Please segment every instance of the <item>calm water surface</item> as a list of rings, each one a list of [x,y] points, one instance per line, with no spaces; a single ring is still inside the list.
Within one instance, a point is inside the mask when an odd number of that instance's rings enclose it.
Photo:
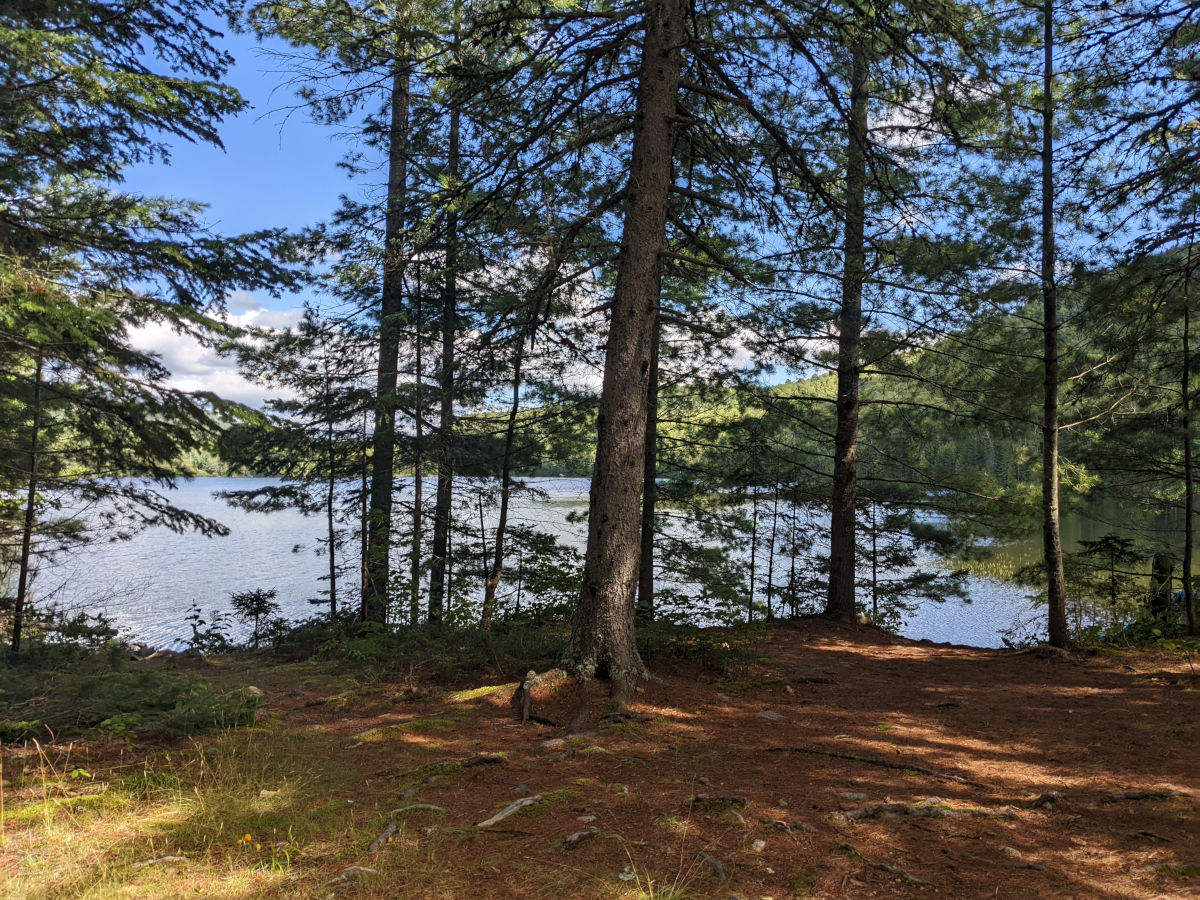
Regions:
[[[323,532],[323,519],[289,512],[253,513],[234,509],[212,495],[217,491],[249,489],[272,480],[205,478],[181,483],[171,498],[178,505],[224,522],[231,529],[228,537],[206,538],[159,529],[146,531],[125,542],[94,545],[74,553],[39,574],[35,586],[38,601],[52,599],[63,607],[105,613],[124,637],[163,647],[178,646],[192,633],[185,617],[194,603],[207,612],[213,609],[228,610],[230,593],[261,588],[276,588],[283,614],[291,619],[309,616],[317,609],[307,601],[322,596],[327,559],[314,553]],[[900,632],[908,637],[986,647],[1002,646],[1001,632],[1038,621],[1022,589],[1000,580],[976,577],[969,580],[970,602],[951,600],[943,604],[926,603],[910,614]],[[544,496],[514,498],[512,524],[526,523],[557,534],[563,542],[582,548],[585,525],[566,521],[570,513],[586,510],[588,480],[575,478],[527,479]]]

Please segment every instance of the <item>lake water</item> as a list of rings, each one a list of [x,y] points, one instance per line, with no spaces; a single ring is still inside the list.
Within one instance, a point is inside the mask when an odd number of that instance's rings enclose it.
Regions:
[[[274,588],[284,616],[302,619],[318,610],[307,599],[320,597],[328,560],[314,552],[323,533],[323,519],[289,512],[257,513],[234,509],[213,496],[216,491],[249,489],[272,480],[205,478],[181,483],[171,498],[180,506],[217,519],[231,528],[227,537],[206,538],[159,529],[146,531],[127,541],[95,545],[79,550],[40,572],[35,583],[35,600],[106,615],[124,638],[162,647],[178,647],[192,632],[185,618],[194,603],[204,610],[228,610],[231,592]],[[968,582],[969,602],[925,603],[907,615],[901,633],[908,637],[986,647],[1002,646],[1002,632],[1015,628],[1027,634],[1040,628],[1040,614],[1034,610],[1022,589],[1001,580],[973,576]],[[586,511],[588,480],[575,478],[527,479],[543,495],[515,497],[510,520],[556,534],[563,543],[582,548],[586,525],[568,520],[569,514]],[[347,580],[347,598],[354,594],[353,578]]]

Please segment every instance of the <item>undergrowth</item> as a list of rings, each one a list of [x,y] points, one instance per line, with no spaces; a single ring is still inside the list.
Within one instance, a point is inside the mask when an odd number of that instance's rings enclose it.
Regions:
[[[33,737],[50,738],[74,735],[95,728],[114,738],[127,738],[135,734],[176,737],[247,725],[254,720],[261,694],[254,688],[241,688],[226,692],[217,691],[199,676],[171,671],[131,661],[127,649],[115,645],[97,650],[47,644],[6,659],[0,670],[0,740],[13,741]]]

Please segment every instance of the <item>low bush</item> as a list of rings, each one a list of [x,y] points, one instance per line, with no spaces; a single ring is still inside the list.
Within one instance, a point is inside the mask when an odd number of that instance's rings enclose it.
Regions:
[[[456,627],[448,625],[393,626],[370,622],[360,622],[347,615],[331,620],[327,617],[309,620],[292,627],[277,639],[277,651],[291,658],[310,657],[345,661],[390,672],[401,671],[420,674],[420,678],[449,683],[482,671],[492,671],[514,676],[522,674],[529,668],[541,669],[552,667],[561,652],[565,639],[556,629],[501,621],[489,629]]]
[[[59,737],[97,729],[114,738],[143,734],[174,737],[245,725],[253,722],[261,693],[251,687],[220,693],[198,676],[131,661],[125,648],[114,646],[97,650],[48,645],[30,647],[30,652],[8,659],[0,671],[0,719],[4,719],[3,740],[13,740],[50,734]]]

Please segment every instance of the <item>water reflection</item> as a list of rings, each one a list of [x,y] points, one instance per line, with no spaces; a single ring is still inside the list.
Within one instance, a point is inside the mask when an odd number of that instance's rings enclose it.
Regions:
[[[178,646],[192,633],[185,616],[194,603],[204,611],[229,609],[230,592],[275,587],[284,616],[295,619],[314,614],[313,599],[323,608],[327,560],[315,553],[323,536],[323,520],[288,511],[265,514],[234,509],[212,495],[217,491],[249,489],[274,482],[269,479],[204,478],[180,484],[172,498],[179,505],[229,525],[228,537],[206,538],[159,529],[144,532],[127,541],[84,548],[41,572],[34,587],[40,603],[51,600],[61,607],[103,613],[119,628],[122,636],[160,646]],[[907,614],[900,632],[908,637],[987,647],[1001,647],[1003,632],[1028,624],[1036,632],[1041,616],[1031,606],[1022,589],[1002,580],[975,575],[967,580],[969,602],[951,599],[942,604],[926,602]],[[527,480],[538,493],[514,498],[510,521],[515,525],[526,524],[556,535],[562,543],[582,550],[586,525],[569,517],[586,509],[588,479],[548,478]],[[347,577],[343,595],[353,599],[358,585]]]

